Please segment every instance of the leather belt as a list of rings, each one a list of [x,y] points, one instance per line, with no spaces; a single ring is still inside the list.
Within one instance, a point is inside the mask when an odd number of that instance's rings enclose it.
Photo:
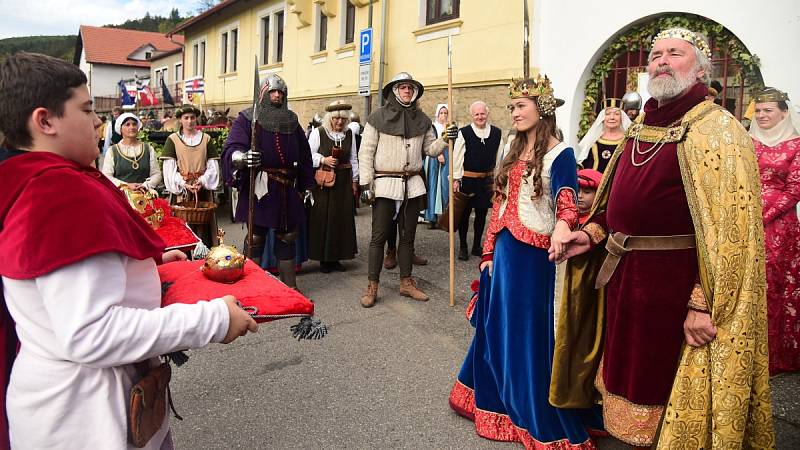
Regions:
[[[269,178],[288,187],[294,187],[294,183],[295,173],[293,169],[273,168],[262,168],[262,171],[269,173]]]
[[[387,171],[375,170],[375,178],[402,178],[404,181],[411,177],[422,174],[422,171],[412,171],[414,172],[406,171]]]
[[[597,276],[595,287],[597,289],[605,286],[609,281],[622,257],[629,252],[635,250],[678,250],[694,248],[696,247],[695,235],[647,236],[631,236],[617,232],[609,235],[606,244],[606,249],[608,253]]]
[[[482,178],[491,177],[493,174],[493,172],[475,172],[464,170],[463,173],[463,177],[470,178]]]
[[[338,164],[335,168],[336,170],[345,169],[351,169],[352,167],[353,166],[349,163],[344,163],[346,164]]]

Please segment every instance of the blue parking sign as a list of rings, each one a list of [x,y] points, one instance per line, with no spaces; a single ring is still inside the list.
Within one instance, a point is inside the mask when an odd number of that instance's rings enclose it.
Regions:
[[[360,31],[359,38],[359,64],[367,64],[371,63],[372,50],[372,46],[373,28],[367,28]]]

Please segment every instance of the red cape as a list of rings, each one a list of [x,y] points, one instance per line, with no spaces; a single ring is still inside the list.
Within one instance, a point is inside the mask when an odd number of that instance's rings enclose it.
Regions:
[[[90,167],[83,167],[56,154],[44,152],[29,152],[6,160],[0,164],[0,275],[13,279],[31,279],[101,253],[117,252],[138,260],[153,258],[159,262],[165,245],[145,221],[129,205],[123,193],[100,172]],[[5,409],[8,381],[18,345],[13,321],[8,312],[0,286],[0,418],[0,450],[9,448],[7,415]]]

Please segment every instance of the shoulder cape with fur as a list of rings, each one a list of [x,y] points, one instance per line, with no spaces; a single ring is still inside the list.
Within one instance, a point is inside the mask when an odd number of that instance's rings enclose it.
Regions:
[[[690,110],[681,121],[689,127],[677,150],[682,179],[695,230],[700,279],[718,334],[711,343],[698,348],[684,345],[655,448],[775,448],[768,371],[765,262],[758,165],[748,133],[729,113],[711,102],[704,101]],[[595,278],[606,255],[604,245],[599,244],[586,254],[571,258],[567,264],[561,297],[549,400],[556,407],[583,408],[593,405],[596,395],[593,383],[603,351],[605,298],[604,289],[594,290]],[[605,210],[615,169],[624,144],[614,153],[601,184],[590,218]]]

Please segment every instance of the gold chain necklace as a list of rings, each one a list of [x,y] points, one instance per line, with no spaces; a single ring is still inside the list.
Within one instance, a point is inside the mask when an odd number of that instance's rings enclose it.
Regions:
[[[648,150],[641,150],[640,145],[639,132],[644,125],[636,124],[637,128],[634,132],[634,138],[631,151],[631,164],[635,167],[642,167],[651,161],[659,152],[667,142],[667,138],[674,135],[673,127],[680,123],[681,119],[678,119],[668,126],[665,131],[653,145]],[[648,155],[643,162],[637,162],[635,158],[636,153],[643,156]]]
[[[131,167],[135,170],[138,170],[140,166],[138,161],[143,157],[144,153],[144,149],[141,143],[137,145],[130,146],[120,143],[118,144],[119,148],[118,155],[125,160],[131,163]],[[142,151],[137,155],[139,156],[129,157],[124,154],[122,148],[129,149],[136,155],[136,151],[138,146],[142,146]]]

